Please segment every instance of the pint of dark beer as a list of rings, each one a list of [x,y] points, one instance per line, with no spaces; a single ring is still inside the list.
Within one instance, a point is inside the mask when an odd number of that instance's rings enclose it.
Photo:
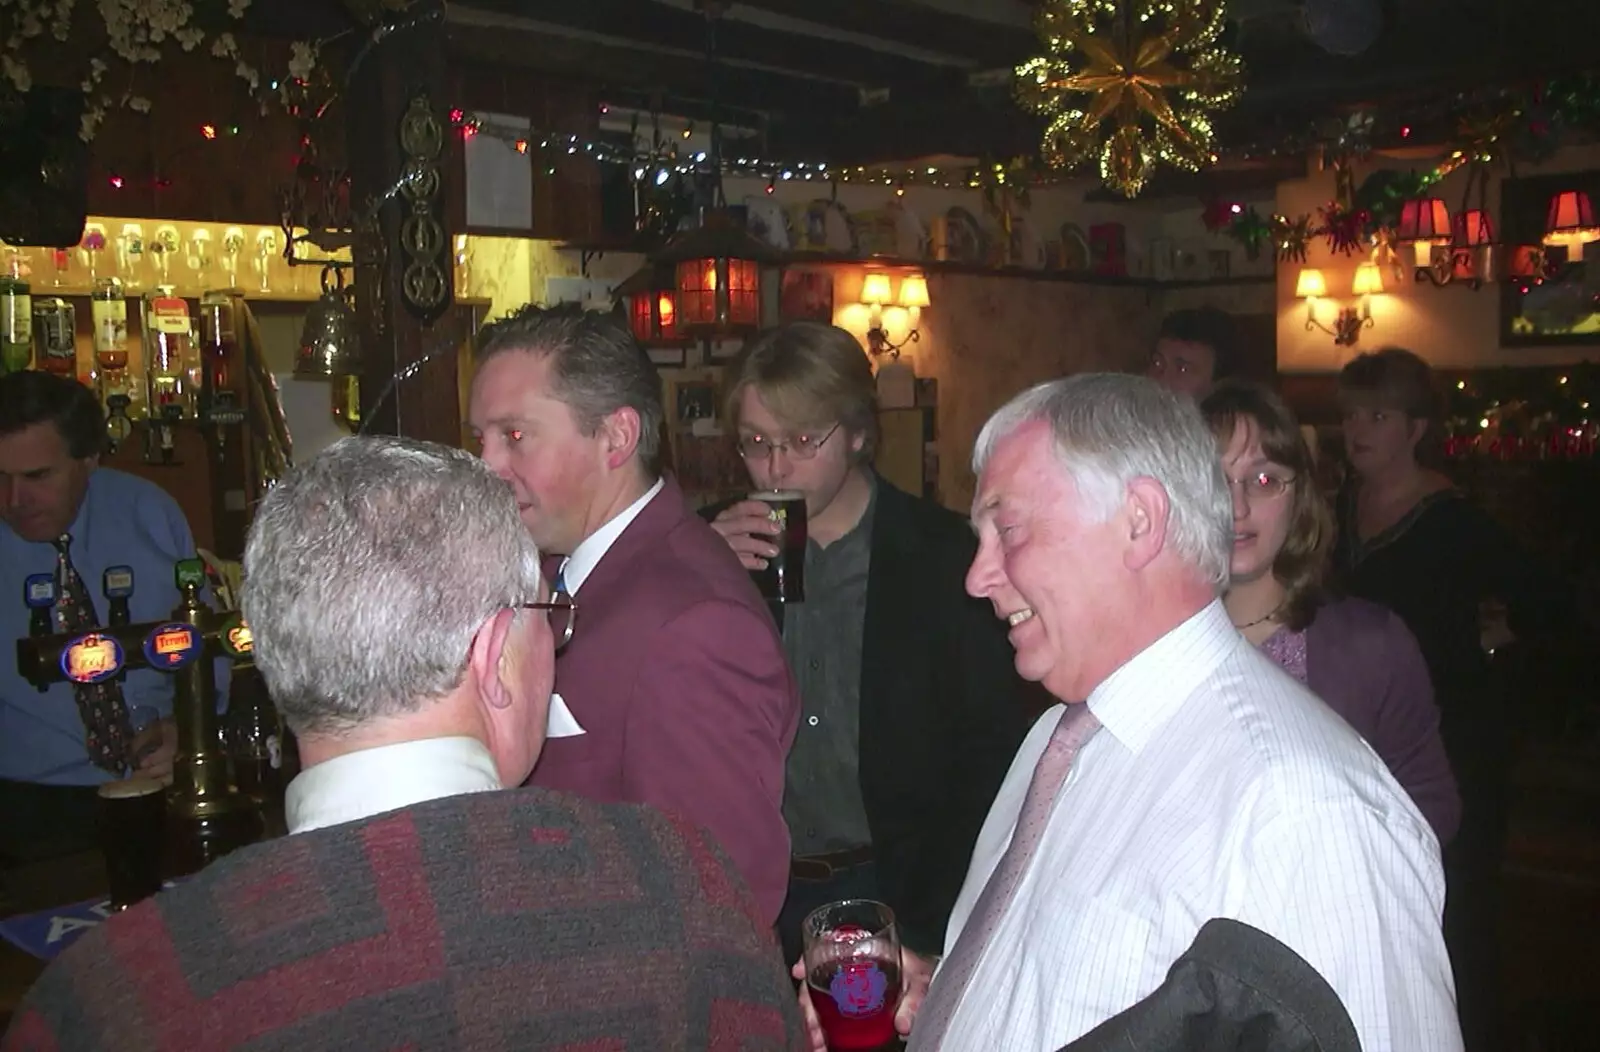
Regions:
[[[158,892],[162,885],[162,861],[165,848],[165,789],[158,780],[135,777],[103,784],[98,790],[99,830],[106,863],[111,909],[122,910]]]
[[[804,567],[807,539],[807,516],[804,496],[799,491],[769,491],[749,493],[749,499],[766,503],[771,510],[769,514],[781,529],[772,539],[779,552],[768,560],[765,569],[751,572],[764,598],[786,603],[804,602]]]

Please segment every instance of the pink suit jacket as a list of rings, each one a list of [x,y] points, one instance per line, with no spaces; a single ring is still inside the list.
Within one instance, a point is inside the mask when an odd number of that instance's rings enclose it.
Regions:
[[[528,784],[576,793],[596,800],[646,803],[680,815],[712,831],[746,880],[767,920],[775,922],[786,895],[791,843],[782,810],[786,757],[796,731],[801,705],[775,626],[748,574],[723,539],[687,507],[681,490],[670,478],[601,559],[579,589],[574,636],[557,657],[555,687],[586,734],[548,740]]]

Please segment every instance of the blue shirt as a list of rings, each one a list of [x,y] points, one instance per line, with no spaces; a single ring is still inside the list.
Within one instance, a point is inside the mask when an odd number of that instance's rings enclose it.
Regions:
[[[42,693],[17,674],[14,640],[28,635],[30,612],[24,602],[24,581],[31,574],[55,572],[57,555],[53,544],[24,541],[8,526],[0,525],[0,778],[59,785],[98,785],[114,777],[91,762],[85,748],[85,732],[70,683],[55,683]],[[100,624],[107,623],[109,605],[102,592],[102,573],[111,566],[126,565],[134,571],[134,591],[128,603],[133,623],[166,619],[181,600],[173,575],[176,561],[196,556],[193,537],[178,503],[156,484],[113,469],[99,468],[92,472],[85,497],[71,528],[71,558],[91,597]],[[164,717],[172,715],[173,681],[170,675],[145,669],[129,671],[122,685],[127,707],[152,706]],[[219,692],[227,662],[219,662]]]

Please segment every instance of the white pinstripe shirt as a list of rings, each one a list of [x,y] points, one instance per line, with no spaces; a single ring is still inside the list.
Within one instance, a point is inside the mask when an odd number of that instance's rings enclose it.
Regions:
[[[1440,929],[1444,890],[1438,844],[1427,823],[1370,748],[1339,717],[1241,638],[1217,601],[1139,654],[1091,693],[1088,703],[1105,727],[1083,747],[1059,796],[1044,837],[951,1022],[945,1050],[1055,1050],[1154,991],[1208,918],[1232,917],[1267,932],[1302,956],[1330,983],[1348,1009],[1366,1052],[1454,1052],[1461,1048],[1451,973]],[[1057,706],[1042,716],[1022,746],[983,827],[947,932],[946,951],[953,946],[1009,841],[1034,767],[1062,710]]]

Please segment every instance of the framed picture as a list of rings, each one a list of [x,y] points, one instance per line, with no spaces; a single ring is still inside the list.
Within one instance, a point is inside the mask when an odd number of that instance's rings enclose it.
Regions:
[[[1501,185],[1500,241],[1503,245],[1507,280],[1500,282],[1500,338],[1504,347],[1590,345],[1600,340],[1600,243],[1572,243],[1550,246],[1543,245],[1553,199],[1568,192],[1588,193],[1591,202],[1600,198],[1600,170],[1504,180]]]
[[[676,387],[674,413],[678,425],[692,428],[696,421],[714,421],[717,416],[717,397],[715,385],[709,381],[681,383]]]
[[[1231,251],[1226,249],[1213,249],[1208,252],[1209,266],[1209,278],[1214,279],[1225,279],[1230,277],[1231,267]]]
[[[651,346],[646,348],[650,361],[659,368],[681,368],[685,366],[687,361],[687,350],[682,344],[675,346]]]
[[[781,321],[817,321],[832,324],[834,310],[833,285],[832,275],[825,271],[811,271],[788,269],[783,272],[780,287],[779,312]]]

